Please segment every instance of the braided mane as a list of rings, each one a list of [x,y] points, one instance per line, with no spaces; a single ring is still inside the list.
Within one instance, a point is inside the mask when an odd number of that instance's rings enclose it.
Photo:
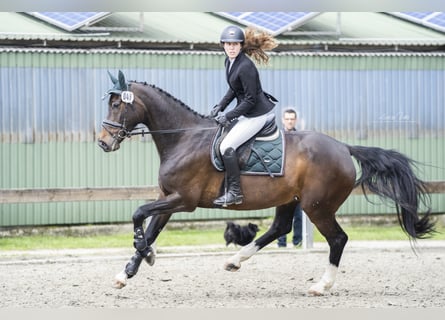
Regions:
[[[155,90],[166,97],[172,100],[188,111],[201,118],[209,118],[209,116],[203,115],[199,113],[184,103],[184,102],[170,94],[170,93],[158,87],[153,84],[149,84],[146,82],[130,81],[130,83],[134,83],[141,84],[145,86],[148,86]]]

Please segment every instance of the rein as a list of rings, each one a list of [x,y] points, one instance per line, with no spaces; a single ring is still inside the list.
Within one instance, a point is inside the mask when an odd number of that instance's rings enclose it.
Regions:
[[[169,134],[182,132],[196,130],[208,130],[215,129],[215,127],[195,128],[169,129],[162,130],[146,131],[142,128],[135,128],[132,130],[127,130],[125,123],[126,121],[124,116],[124,120],[122,124],[121,123],[109,120],[106,119],[102,121],[102,127],[112,136],[115,141],[121,141],[126,138],[130,138],[135,135],[156,134]],[[134,96],[133,92],[129,91],[122,91],[120,95],[121,97],[121,101],[125,103],[126,107],[132,104],[134,100]],[[118,134],[114,134],[107,128],[109,127],[120,130],[116,133]],[[140,131],[134,132],[135,129]],[[128,110],[126,108],[125,112]]]
[[[131,131],[126,128],[124,124],[120,124],[120,123],[104,119],[102,123],[103,128],[115,138],[115,136],[121,139],[127,138],[131,138],[131,136],[137,135],[154,134],[167,134],[183,132],[188,131],[199,130],[197,131],[215,129],[216,127],[193,128],[171,129],[157,130],[151,131],[147,131],[142,128],[135,128]],[[113,134],[106,128],[109,127],[120,129],[117,134]],[[143,130],[136,132],[133,130]]]
[[[215,127],[206,127],[204,128],[192,128],[172,129],[157,130],[151,131],[144,131],[144,129],[136,128],[133,130],[141,130],[143,131],[135,132],[130,132],[130,136],[136,135],[140,135],[144,136],[146,134],[154,134],[158,133],[162,134],[177,133],[181,132],[197,130],[195,131],[205,130],[209,130],[217,128]]]

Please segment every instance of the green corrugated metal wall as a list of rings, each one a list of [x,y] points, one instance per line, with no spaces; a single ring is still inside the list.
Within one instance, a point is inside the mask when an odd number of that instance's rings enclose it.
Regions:
[[[222,52],[191,52],[124,50],[50,50],[14,50],[10,49],[0,51],[0,63],[1,67],[66,68],[117,68],[132,69],[136,68],[165,69],[215,69],[222,70],[224,57]],[[444,70],[445,64],[443,60],[445,54],[439,53],[421,54],[409,53],[390,53],[386,54],[368,53],[318,53],[299,53],[286,52],[272,54],[270,66],[260,66],[260,69],[279,69],[340,70],[367,70],[374,69],[397,70],[401,69],[408,70],[428,69],[433,70]]]
[[[222,66],[223,55],[213,53],[185,53],[114,51],[100,51],[0,50],[0,161],[1,175],[0,188],[41,188],[155,185],[157,180],[158,159],[153,143],[135,138],[124,143],[118,153],[106,154],[95,145],[96,133],[105,114],[106,103],[100,98],[110,85],[106,71],[123,69],[129,79],[154,83],[179,98],[199,112],[206,113],[220,98],[226,89]],[[348,143],[396,148],[415,159],[432,165],[421,174],[427,180],[444,180],[445,143],[443,117],[445,58],[439,55],[363,55],[281,54],[272,56],[271,67],[261,67],[264,87],[280,99],[279,109],[289,105],[297,105],[308,120],[308,126],[327,133]],[[0,205],[0,226],[129,222],[134,211],[141,202],[135,201],[95,202]],[[411,113],[433,114],[432,119],[426,119],[419,136],[413,140],[404,130],[369,130],[367,139],[355,134],[356,119],[347,121],[350,113],[362,103],[369,114],[385,112],[373,108],[377,96],[387,96],[396,104],[415,89],[423,93],[418,102],[425,110],[415,110]],[[177,213],[172,219],[227,219],[237,217],[245,218],[272,215],[273,209],[251,212],[198,209],[195,213]],[[352,196],[341,209],[339,214],[394,212],[389,207],[369,204],[360,196]],[[444,195],[434,195],[434,211],[444,211]],[[359,81],[369,88],[370,94],[364,97]],[[332,103],[335,107],[333,118],[329,109]],[[384,87],[395,83],[400,86],[388,89]],[[375,79],[389,81],[381,85]],[[406,75],[417,78],[405,80]],[[68,115],[71,120],[63,119]]]

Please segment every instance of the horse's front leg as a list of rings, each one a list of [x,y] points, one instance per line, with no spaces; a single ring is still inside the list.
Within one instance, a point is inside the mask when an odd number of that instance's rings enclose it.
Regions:
[[[177,193],[173,193],[159,199],[154,202],[140,206],[133,215],[134,233],[134,240],[133,244],[136,249],[141,253],[145,251],[148,246],[146,237],[143,228],[143,224],[145,220],[149,217],[157,215],[170,215],[173,213],[180,211],[187,211],[183,198]],[[159,235],[160,229],[158,233]]]
[[[127,279],[131,278],[137,273],[141,263],[144,259],[151,267],[154,264],[156,255],[155,249],[151,246],[154,242],[170,218],[172,214],[168,214],[164,215],[158,215],[148,218],[148,225],[146,229],[145,236],[147,243],[147,248],[142,252],[137,250],[125,267],[120,273],[116,275],[115,281],[115,285],[117,288],[121,288],[125,286],[127,282]]]
[[[165,225],[168,221],[173,213],[176,212],[185,210],[181,197],[177,194],[173,194],[154,202],[140,206],[133,215],[134,229],[134,242],[133,244],[136,249],[135,253],[127,264],[123,271],[116,275],[115,280],[115,288],[121,288],[125,286],[128,278],[133,277],[138,271],[138,270],[141,263],[144,258],[149,265],[153,265],[154,261],[155,253],[151,245],[160,233]],[[145,233],[143,230],[143,222],[149,217],[151,218]]]
[[[152,216],[148,218],[149,222],[144,234],[144,237],[146,241],[146,248],[141,251],[137,250],[134,256],[141,255],[146,261],[149,265],[153,265],[154,263],[156,253],[155,249],[151,246],[155,241],[158,236],[163,229],[166,224],[169,220],[172,214],[164,214],[160,215]],[[130,276],[136,274],[137,270],[131,272],[131,268],[129,265],[127,272]]]
[[[291,231],[293,215],[296,203],[295,201],[291,202],[291,203],[277,207],[273,223],[267,232],[259,238],[255,240],[243,247],[234,255],[227,260],[224,265],[224,269],[228,271],[237,271],[241,266],[241,262],[242,262],[248,259],[261,249],[282,235],[289,233]]]

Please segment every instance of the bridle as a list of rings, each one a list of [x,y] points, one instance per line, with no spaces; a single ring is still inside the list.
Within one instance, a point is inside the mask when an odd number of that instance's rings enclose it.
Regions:
[[[105,119],[102,122],[102,126],[110,135],[114,140],[113,144],[116,142],[120,142],[126,138],[130,138],[133,135],[139,133],[134,133],[126,127],[126,118],[124,113],[123,123],[121,123]],[[128,107],[133,105],[134,97],[133,92],[129,91],[123,91],[119,94],[121,101],[125,103],[125,114],[129,108]],[[110,127],[115,129],[119,129],[116,134],[109,130]]]
[[[156,130],[145,131],[143,127],[136,127],[130,130],[126,127],[126,118],[125,116],[122,123],[116,122],[111,120],[105,119],[102,122],[102,126],[110,135],[114,140],[113,144],[116,142],[122,142],[126,138],[130,138],[135,135],[155,134],[160,133],[164,134],[173,133],[177,133],[186,131],[199,130],[208,130],[215,129],[215,127],[193,128],[172,129]],[[125,112],[127,112],[129,106],[133,106],[134,96],[131,91],[123,91],[120,95],[122,102],[126,103],[126,107]],[[113,133],[109,128],[118,129],[117,133]]]

